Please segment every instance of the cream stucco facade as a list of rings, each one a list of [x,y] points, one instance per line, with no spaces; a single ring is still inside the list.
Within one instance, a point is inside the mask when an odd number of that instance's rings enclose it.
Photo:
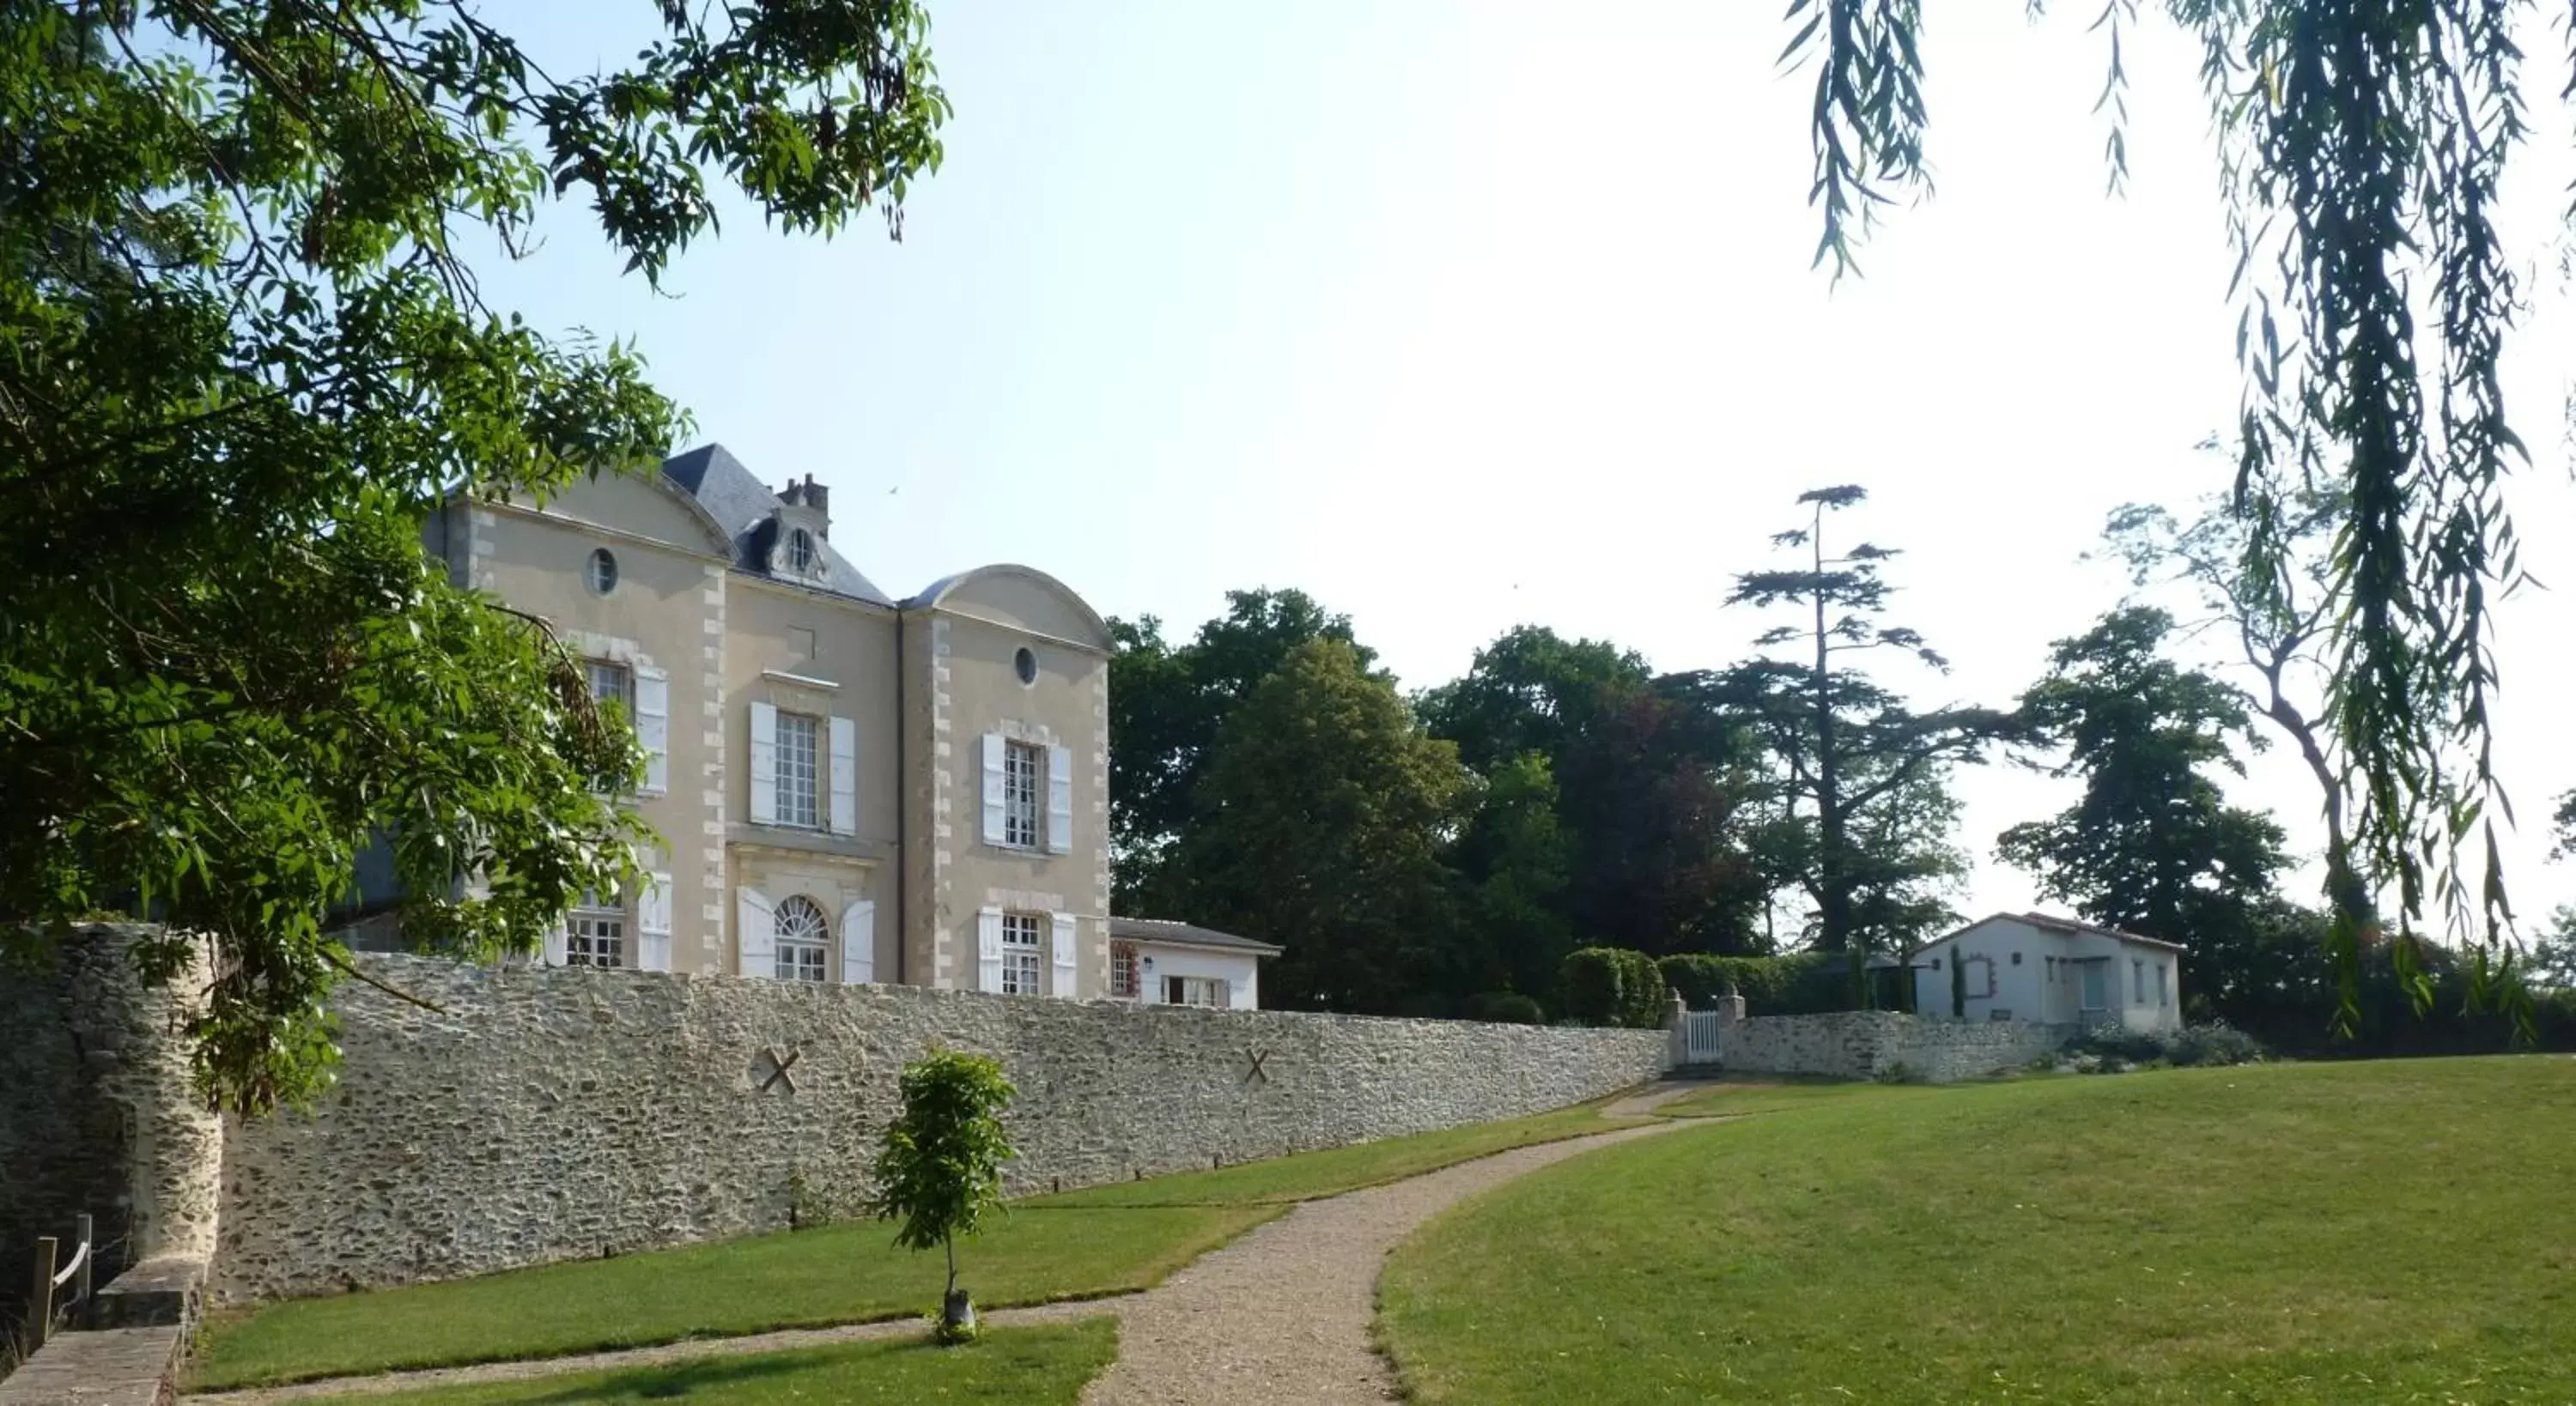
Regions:
[[[594,897],[548,942],[549,961],[789,979],[893,983],[1083,998],[1108,994],[1108,627],[1077,594],[1037,569],[1005,564],[961,572],[905,600],[887,596],[829,545],[828,491],[808,480],[773,493],[718,445],[674,456],[653,475],[591,479],[540,503],[453,501],[427,525],[427,542],[456,578],[546,622],[590,664],[595,688],[626,705],[649,755],[647,786],[627,802],[663,839],[636,893]]]

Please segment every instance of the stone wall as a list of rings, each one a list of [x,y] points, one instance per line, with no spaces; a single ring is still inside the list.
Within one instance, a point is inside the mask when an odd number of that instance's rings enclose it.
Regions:
[[[2017,1068],[2064,1048],[2078,1034],[2074,1027],[2022,1022],[1940,1020],[1893,1012],[1872,1011],[1748,1018],[1728,1025],[1721,1038],[1721,1065],[1728,1073],[1778,1073],[1850,1078],[1901,1077],[1943,1084]]]
[[[34,945],[34,964],[0,967],[0,1314],[17,1315],[34,1239],[53,1234],[68,1257],[75,1213],[90,1210],[99,1247],[98,1284],[145,1258],[168,1255],[204,1257],[212,1250],[221,1129],[192,1096],[185,1042],[175,1031],[180,995],[203,984],[192,966],[163,988],[144,989],[134,962],[134,944],[156,928],[98,923]]]
[[[434,1013],[349,981],[337,996],[346,1059],[339,1085],[310,1115],[284,1114],[229,1130],[215,1291],[219,1298],[269,1297],[438,1278],[785,1227],[796,1213],[850,1210],[868,1191],[864,1169],[895,1106],[899,1066],[937,1044],[997,1055],[1021,1092],[1011,1123],[1013,1191],[1078,1186],[1560,1108],[1654,1077],[1666,1066],[1664,1031],[1566,1029],[1071,1002],[890,986],[804,986],[730,977],[471,966],[372,953],[360,959],[370,975],[440,1006]]]

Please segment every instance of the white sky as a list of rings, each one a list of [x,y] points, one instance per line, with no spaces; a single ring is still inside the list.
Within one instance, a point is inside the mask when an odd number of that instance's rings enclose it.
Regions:
[[[832,243],[773,236],[746,210],[680,263],[656,299],[566,210],[537,259],[492,271],[486,292],[538,324],[633,338],[700,427],[774,484],[810,473],[835,490],[834,543],[898,595],[971,563],[1017,559],[1059,575],[1110,615],[1159,614],[1177,636],[1218,611],[1227,588],[1299,586],[1344,613],[1411,688],[1454,677],[1480,645],[1521,621],[1616,640],[1666,670],[1716,666],[1744,655],[1758,621],[1718,608],[1734,572],[1760,565],[1805,487],[1859,481],[1874,495],[1850,527],[1904,553],[1895,621],[1919,627],[1957,663],[1949,678],[1900,676],[1922,702],[2006,702],[2041,671],[2049,641],[2079,631],[2124,593],[2114,569],[2080,563],[2109,507],[2137,499],[2181,505],[2224,484],[2226,464],[2190,446],[2232,419],[2237,400],[2224,238],[2192,47],[2160,22],[2130,40],[2130,190],[2106,200],[2097,95],[2105,53],[2084,5],[2030,26],[2019,0],[1938,6],[1925,45],[1937,196],[1891,215],[1852,282],[1810,270],[1806,74],[1781,75],[1779,6],[1708,0],[1544,6],[1522,0],[1324,0],[1291,6],[1107,0],[1084,6],[934,4],[940,77],[956,105],[943,171],[913,193],[900,246],[866,222]],[[2507,387],[2537,461],[2511,488],[2531,568],[2548,580],[2576,556],[2576,506],[2559,412],[2571,368],[2556,219],[2571,161],[2549,33],[2533,28],[2535,145],[2522,153],[2513,217],[2537,302]],[[2576,751],[2560,725],[2576,617],[2565,595],[2530,594],[2504,610],[2500,759],[2526,823],[2508,859],[2526,913],[2576,893],[2576,866],[2544,867],[2546,799],[2576,783]],[[2066,805],[2074,785],[1996,766],[1963,775],[1972,912],[2033,903],[2028,879],[1991,859],[1996,832]],[[621,57],[641,6],[592,2],[503,14],[559,72]],[[2312,791],[2277,748],[2236,798],[2275,807],[2303,845],[2315,843]]]

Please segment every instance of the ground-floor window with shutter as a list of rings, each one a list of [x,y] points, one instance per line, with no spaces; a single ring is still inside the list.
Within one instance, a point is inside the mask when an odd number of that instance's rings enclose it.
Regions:
[[[614,703],[631,711],[633,704],[631,675],[627,665],[605,660],[593,659],[586,661],[586,671],[591,692],[595,701],[602,703]]]
[[[1002,994],[1033,996],[1043,994],[1042,932],[1045,926],[1043,914],[1009,912],[1002,915]]]
[[[783,899],[774,909],[774,977],[779,980],[822,982],[827,978],[830,935],[827,920],[819,906],[800,894]]]
[[[1134,998],[1140,994],[1139,975],[1139,955],[1135,944],[1119,942],[1111,945],[1110,995],[1120,998]]]
[[[1229,984],[1225,979],[1175,976],[1164,980],[1164,1004],[1195,1006],[1223,1009],[1229,1006]]]
[[[585,894],[585,903],[568,914],[565,932],[565,963],[572,966],[620,967],[625,965],[626,914],[623,909],[598,906]]]

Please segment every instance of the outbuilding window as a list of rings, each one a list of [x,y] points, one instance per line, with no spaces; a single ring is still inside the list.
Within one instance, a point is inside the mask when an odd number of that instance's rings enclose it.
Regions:
[[[1222,1009],[1229,1005],[1229,984],[1225,979],[1175,976],[1164,980],[1165,1004],[1194,1006]]]

